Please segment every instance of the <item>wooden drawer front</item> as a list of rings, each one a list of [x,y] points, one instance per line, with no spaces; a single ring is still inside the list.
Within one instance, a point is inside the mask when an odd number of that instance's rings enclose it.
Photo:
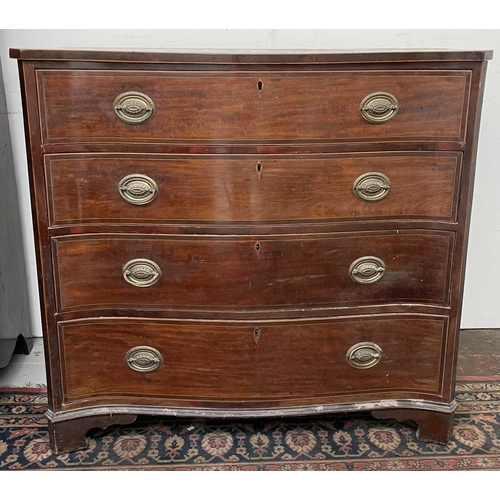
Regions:
[[[179,323],[156,320],[106,319],[63,322],[59,326],[65,401],[109,396],[130,397],[160,397],[198,401],[233,401],[244,405],[244,400],[271,401],[298,399],[312,403],[320,398],[349,393],[351,401],[354,394],[373,394],[372,399],[399,392],[438,393],[441,357],[446,327],[446,318],[404,315],[389,317],[359,317],[309,322],[251,324],[205,323],[193,322]],[[355,368],[346,361],[346,355],[350,348],[359,343],[375,343],[381,350],[381,358],[374,367],[363,369]],[[127,365],[126,354],[136,346],[147,346],[157,350],[163,361],[150,372],[138,372]]]
[[[94,308],[244,308],[265,308],[326,304],[374,304],[406,301],[445,305],[448,299],[449,259],[454,233],[422,231],[388,231],[362,234],[343,233],[316,235],[241,237],[153,236],[132,234],[65,236],[53,238],[56,265],[57,301],[59,311]],[[368,284],[356,283],[348,273],[353,262],[365,256],[374,256],[385,262],[386,270],[379,281]],[[135,277],[138,273],[132,268],[136,259],[150,260],[148,276],[156,264],[162,273],[151,286],[138,287],[126,281],[123,275],[124,265]]]
[[[470,71],[323,71],[290,73],[278,72],[189,72],[38,70],[38,80],[42,121],[42,138],[44,143],[76,142],[187,141],[229,142],[234,141],[326,141],[367,140],[464,140],[466,115],[470,82]],[[127,92],[139,92],[152,100],[154,112],[150,119],[140,124],[125,123],[117,116],[115,98]],[[398,101],[398,112],[386,123],[370,123],[360,115],[360,105],[364,98],[375,92],[391,93]]]
[[[339,219],[422,218],[452,220],[456,218],[456,190],[460,175],[461,153],[384,153],[378,154],[337,155],[325,158],[303,157],[198,157],[187,159],[165,155],[47,155],[46,166],[51,225],[74,224],[80,222],[160,222],[208,222],[319,221]],[[382,195],[377,201],[362,199],[355,195],[355,180],[371,172],[377,173],[374,182],[383,184],[385,175],[389,180],[389,191],[374,192],[375,197]],[[152,197],[148,191],[137,200],[127,200],[127,185],[119,192],[122,181],[132,176],[130,181],[147,188],[151,180],[156,184],[156,194]]]

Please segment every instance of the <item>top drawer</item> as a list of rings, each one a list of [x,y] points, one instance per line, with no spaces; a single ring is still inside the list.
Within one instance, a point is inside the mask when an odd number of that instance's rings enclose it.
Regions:
[[[373,140],[464,141],[471,71],[349,71],[241,72],[89,71],[37,70],[43,143],[86,142],[184,142],[203,141],[212,143],[253,142],[302,142],[368,141]]]

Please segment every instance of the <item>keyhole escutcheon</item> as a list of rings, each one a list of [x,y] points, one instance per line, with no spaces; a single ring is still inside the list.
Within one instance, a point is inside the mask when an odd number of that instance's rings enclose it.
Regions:
[[[259,160],[256,165],[256,172],[258,176],[258,178],[260,178],[262,174],[263,166],[261,162]]]

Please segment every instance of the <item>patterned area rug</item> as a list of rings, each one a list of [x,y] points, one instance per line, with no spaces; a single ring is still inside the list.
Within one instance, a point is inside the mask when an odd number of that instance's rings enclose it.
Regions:
[[[326,417],[322,418],[237,421],[224,421],[173,419],[163,420],[143,419],[131,426],[90,431],[88,450],[55,456],[49,448],[44,413],[46,406],[46,394],[27,389],[13,393],[4,388],[0,395],[0,469],[39,469],[108,470],[115,469],[138,470],[425,470],[445,470],[500,469],[500,381],[477,381],[461,381],[457,386],[457,399],[459,403],[455,421],[454,436],[447,446],[416,441],[415,428],[403,426],[393,421],[379,421],[368,415]]]

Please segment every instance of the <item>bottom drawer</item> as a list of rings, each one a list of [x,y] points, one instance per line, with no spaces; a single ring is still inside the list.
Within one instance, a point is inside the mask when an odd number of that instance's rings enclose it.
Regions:
[[[425,315],[378,315],[367,317],[350,317],[255,323],[207,321],[190,321],[104,318],[66,321],[59,324],[63,397],[64,404],[85,400],[87,404],[131,404],[143,402],[145,398],[159,399],[154,404],[181,406],[213,406],[230,404],[235,407],[270,406],[284,406],[319,403],[344,397],[345,401],[407,397],[423,394],[439,394],[442,351],[447,327],[446,317]]]

